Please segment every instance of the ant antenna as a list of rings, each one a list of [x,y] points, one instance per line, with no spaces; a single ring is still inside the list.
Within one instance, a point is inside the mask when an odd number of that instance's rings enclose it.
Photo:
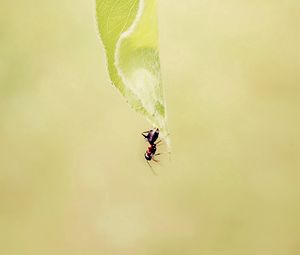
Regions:
[[[152,172],[156,177],[157,175],[157,174],[153,169],[149,162],[147,161],[146,161],[150,168]]]

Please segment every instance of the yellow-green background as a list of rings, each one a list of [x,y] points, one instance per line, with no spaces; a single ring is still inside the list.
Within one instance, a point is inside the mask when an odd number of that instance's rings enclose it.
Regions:
[[[139,133],[150,128],[144,119],[131,110],[110,82],[106,71],[103,47],[96,35],[93,1],[76,0],[28,1],[0,0],[0,255],[100,254],[107,255],[123,254],[134,255],[222,255],[278,255],[300,254],[300,147],[299,121],[300,99],[300,4],[299,0],[279,1],[213,0],[159,1],[160,49],[164,89],[167,102],[169,128],[172,141],[171,161],[164,159],[160,166],[152,164],[159,176],[153,176],[142,156],[147,146]]]

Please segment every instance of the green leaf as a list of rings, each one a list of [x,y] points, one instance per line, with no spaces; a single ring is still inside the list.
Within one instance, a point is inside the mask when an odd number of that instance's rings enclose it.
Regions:
[[[163,136],[166,136],[166,127],[165,102],[163,96],[158,45],[158,31],[157,16],[156,12],[157,6],[156,0],[96,0],[96,13],[99,32],[106,51],[108,71],[113,84],[121,93],[124,96],[131,107],[145,116],[152,126],[160,128]]]

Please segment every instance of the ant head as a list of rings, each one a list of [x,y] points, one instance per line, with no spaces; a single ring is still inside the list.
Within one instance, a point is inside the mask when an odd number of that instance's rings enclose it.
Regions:
[[[151,160],[151,156],[146,153],[144,155],[146,160],[149,161]]]

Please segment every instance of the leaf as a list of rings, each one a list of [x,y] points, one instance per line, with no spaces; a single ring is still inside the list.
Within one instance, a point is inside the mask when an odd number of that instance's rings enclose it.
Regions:
[[[158,46],[158,29],[156,9],[157,5],[156,0],[96,0],[96,13],[99,32],[106,51],[107,63],[109,73],[112,83],[121,93],[124,96],[131,107],[145,116],[152,126],[160,128],[163,136],[166,136],[166,126],[165,103],[162,90],[160,64]]]

